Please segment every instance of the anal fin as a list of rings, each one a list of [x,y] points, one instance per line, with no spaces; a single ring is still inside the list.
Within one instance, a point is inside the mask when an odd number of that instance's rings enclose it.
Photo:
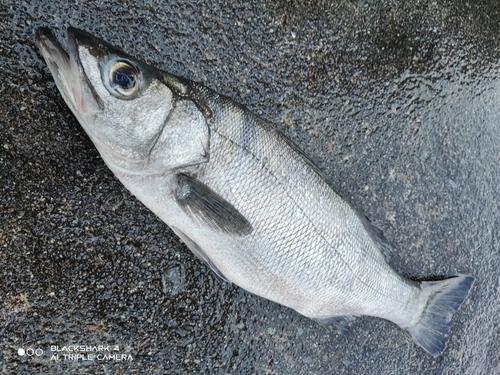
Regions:
[[[346,315],[344,316],[333,316],[328,318],[322,319],[315,318],[312,320],[314,320],[318,323],[324,325],[332,325],[336,328],[338,332],[344,335],[347,335],[349,331],[349,322],[353,321],[356,317],[353,315]]]

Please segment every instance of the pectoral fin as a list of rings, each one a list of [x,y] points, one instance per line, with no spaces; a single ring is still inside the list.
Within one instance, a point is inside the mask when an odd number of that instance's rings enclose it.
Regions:
[[[177,175],[178,183],[178,189],[176,193],[176,199],[181,208],[189,215],[211,227],[220,231],[240,236],[250,234],[253,230],[252,226],[246,218],[232,205],[206,185],[195,178],[184,174]]]

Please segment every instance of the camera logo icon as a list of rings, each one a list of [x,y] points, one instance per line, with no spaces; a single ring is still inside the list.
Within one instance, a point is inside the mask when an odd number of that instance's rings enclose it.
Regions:
[[[22,348],[19,348],[17,352],[19,356],[25,356],[31,357],[35,356],[37,357],[42,356],[44,352],[42,349],[38,348],[30,348],[32,347],[26,349]]]

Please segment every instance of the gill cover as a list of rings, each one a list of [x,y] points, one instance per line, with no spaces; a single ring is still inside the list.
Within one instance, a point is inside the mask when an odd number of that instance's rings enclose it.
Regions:
[[[180,79],[136,59],[104,41],[84,31],[69,27],[68,33],[69,57],[49,29],[42,28],[37,31],[36,41],[64,98],[110,168],[116,173],[138,174],[143,175],[163,173],[167,170],[200,163],[207,161],[209,150],[209,131],[204,114],[197,105],[186,95],[189,91]]]

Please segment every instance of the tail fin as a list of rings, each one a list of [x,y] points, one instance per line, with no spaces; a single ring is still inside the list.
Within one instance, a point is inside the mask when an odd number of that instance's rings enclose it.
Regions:
[[[463,275],[458,275],[451,278],[435,282],[422,282],[421,285],[422,292],[429,294],[427,305],[423,313],[421,318],[417,324],[407,329],[415,342],[431,355],[434,357],[441,355],[445,347],[449,330],[449,323],[452,317],[467,296],[474,281],[473,276]]]

